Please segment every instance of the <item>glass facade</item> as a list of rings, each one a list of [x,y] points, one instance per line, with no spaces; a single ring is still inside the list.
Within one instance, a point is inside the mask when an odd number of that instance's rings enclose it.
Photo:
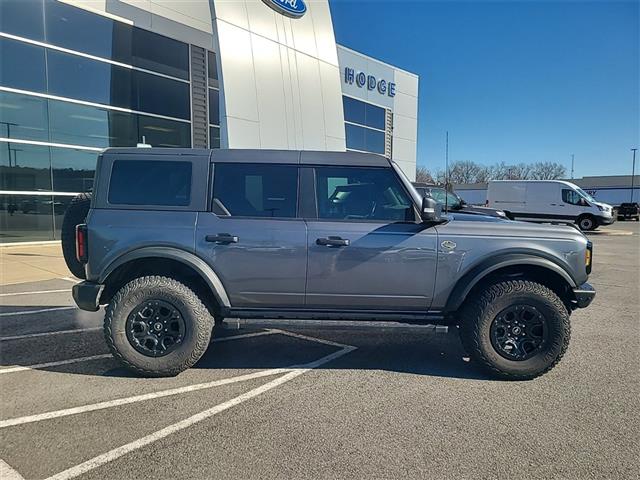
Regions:
[[[347,150],[351,150],[374,153],[383,155],[385,154],[386,126],[386,111],[384,108],[359,100],[349,97],[343,95],[343,105],[345,124],[346,142]]]
[[[190,147],[192,135],[191,114],[190,49],[188,44],[55,0],[0,0],[0,242],[58,239],[64,209],[78,192],[91,191],[97,155],[102,148],[132,146],[140,142],[163,147]],[[211,147],[220,147],[219,85],[215,53],[208,51],[209,130]]]

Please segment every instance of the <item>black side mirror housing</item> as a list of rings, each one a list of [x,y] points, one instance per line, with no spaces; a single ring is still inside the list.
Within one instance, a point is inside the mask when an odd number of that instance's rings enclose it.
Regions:
[[[460,205],[464,206],[468,204],[467,203],[464,199],[460,199]]]
[[[421,211],[421,217],[423,222],[437,222],[441,220],[441,212],[442,208],[440,204],[433,199],[429,197],[423,197]]]

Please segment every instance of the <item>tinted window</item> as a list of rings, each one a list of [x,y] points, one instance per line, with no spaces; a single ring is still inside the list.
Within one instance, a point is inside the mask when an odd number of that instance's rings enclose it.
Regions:
[[[46,80],[44,50],[43,48],[17,41],[0,37],[0,85],[32,91],[39,92],[46,92]]]
[[[582,197],[575,191],[571,189],[562,189],[562,198],[563,202],[574,205],[580,205],[580,201]]]
[[[218,127],[210,127],[209,131],[210,133],[210,137],[209,141],[210,145],[210,148],[220,148],[220,128]]]
[[[215,52],[208,51],[208,73],[209,85],[212,86],[217,85],[218,81],[217,65],[216,60],[216,56]]]
[[[36,190],[51,190],[51,176],[49,152],[49,148],[47,147],[13,143],[8,142],[6,143],[0,143],[0,190],[11,190],[15,191]]]
[[[53,240],[53,198],[49,195],[22,195],[0,194],[0,242],[14,242],[30,240]]]
[[[44,30],[43,5],[42,0],[0,0],[0,31],[40,41],[44,40]]]
[[[92,190],[97,156],[97,153],[63,148],[55,148],[50,148],[53,183],[53,190],[60,192],[87,192]]]
[[[132,58],[130,62],[125,58],[120,59],[125,63],[131,63],[136,66],[179,78],[185,79],[189,79],[189,48],[187,44],[140,28],[133,27],[131,51],[132,51]]]
[[[215,164],[214,173],[214,212],[220,215],[224,215],[252,217],[296,217],[297,205],[297,182],[298,170],[297,166],[248,164],[222,164]]]
[[[142,141],[144,136],[145,143],[158,147],[191,147],[191,124],[186,122],[181,122],[143,115],[137,115],[138,125],[138,141]]]
[[[190,202],[192,167],[191,162],[157,161],[148,161],[116,160],[113,164],[110,181],[108,198],[110,204],[144,205],[175,206],[188,206]]]
[[[3,106],[0,109],[0,136],[7,138],[15,138],[44,141],[48,140],[47,100],[40,98],[6,92],[0,92],[0,104]]]
[[[316,169],[316,189],[319,218],[341,220],[365,220],[398,221],[413,220],[413,208],[410,198],[391,169],[369,168],[355,168],[341,167],[337,168],[320,167]]]
[[[348,149],[358,150],[368,152],[383,154],[385,153],[385,133],[380,131],[354,125],[346,124],[346,145]]]
[[[209,89],[209,123],[215,125],[220,125],[219,99],[219,91],[214,89]]]
[[[385,130],[386,113],[385,109],[368,103],[345,96],[343,96],[343,104],[345,121],[382,130]]]

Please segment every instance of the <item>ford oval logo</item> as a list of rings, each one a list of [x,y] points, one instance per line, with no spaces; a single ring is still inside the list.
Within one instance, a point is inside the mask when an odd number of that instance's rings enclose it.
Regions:
[[[263,0],[263,2],[277,12],[288,17],[293,18],[299,18],[303,16],[307,11],[307,7],[304,0]]]

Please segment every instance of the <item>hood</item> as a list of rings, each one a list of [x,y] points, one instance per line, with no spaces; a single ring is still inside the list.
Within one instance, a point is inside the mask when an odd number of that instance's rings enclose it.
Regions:
[[[457,212],[464,213],[471,213],[479,215],[486,215],[494,217],[502,217],[502,218],[506,217],[503,211],[487,207],[471,205],[465,205]]]
[[[586,241],[586,236],[575,227],[568,225],[542,224],[509,220],[501,218],[474,214],[452,213],[443,215],[443,219],[448,219],[449,221],[438,226],[438,231],[448,233],[464,235],[464,234],[497,237],[521,237]]]

